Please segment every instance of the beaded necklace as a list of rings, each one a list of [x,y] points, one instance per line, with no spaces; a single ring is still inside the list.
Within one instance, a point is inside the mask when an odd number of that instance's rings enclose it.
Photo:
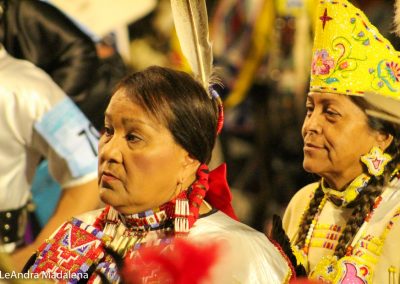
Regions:
[[[123,257],[125,257],[128,252],[132,253],[145,244],[144,241],[149,234],[155,234],[154,241],[145,243],[148,245],[156,245],[169,242],[173,235],[173,215],[165,212],[173,212],[173,205],[171,201],[159,208],[127,216],[119,213],[111,207],[106,207],[99,218],[96,221],[94,225],[103,230],[104,234],[111,237],[111,241],[107,246]]]
[[[318,219],[326,202],[328,198],[328,195],[324,195],[324,196],[320,203],[316,214],[310,225],[310,227],[307,233],[304,245],[302,249],[303,253],[307,255],[309,250],[310,242],[313,235],[314,229],[318,221]]]
[[[142,246],[153,246],[172,242],[172,238],[178,236],[185,236],[193,225],[198,216],[189,211],[187,207],[183,209],[185,214],[181,214],[182,211],[176,210],[176,204],[185,203],[179,201],[188,194],[186,190],[178,195],[176,199],[166,203],[158,208],[149,210],[135,214],[124,215],[117,212],[114,208],[107,206],[95,222],[94,226],[102,230],[106,235],[111,237],[112,241],[107,246],[115,251],[123,257],[127,256],[130,257]],[[187,217],[191,214],[193,220],[191,223]],[[177,226],[184,229],[177,233]],[[193,216],[196,216],[195,221]]]

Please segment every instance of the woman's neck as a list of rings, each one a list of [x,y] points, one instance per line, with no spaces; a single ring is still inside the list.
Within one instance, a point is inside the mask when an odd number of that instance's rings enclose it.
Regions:
[[[357,177],[362,174],[362,171],[356,171],[358,172],[353,172],[345,174],[341,173],[342,174],[326,175],[321,175],[324,179],[326,183],[327,186],[332,189],[339,191],[344,191],[351,182]]]
[[[212,209],[211,205],[209,205],[204,199],[200,207],[199,214],[201,215],[209,213]]]

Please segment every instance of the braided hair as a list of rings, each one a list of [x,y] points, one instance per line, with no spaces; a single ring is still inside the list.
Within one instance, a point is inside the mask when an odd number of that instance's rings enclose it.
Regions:
[[[369,127],[374,130],[384,133],[389,134],[393,136],[393,141],[386,150],[386,153],[390,154],[393,158],[385,168],[383,175],[377,177],[373,176],[366,187],[361,192],[357,198],[347,206],[353,209],[351,216],[347,222],[339,239],[334,254],[339,258],[345,256],[347,247],[351,242],[367,216],[372,210],[376,198],[381,194],[383,186],[389,182],[393,172],[400,163],[400,126],[396,124],[380,119],[373,117],[367,116],[367,122]],[[310,202],[309,207],[304,214],[300,227],[296,244],[300,248],[304,246],[307,233],[313,220],[318,212],[318,207],[324,196],[324,194],[320,185],[315,192],[314,196]],[[360,97],[350,96],[351,101],[357,105],[361,109],[365,112],[366,109],[377,109]]]
[[[310,202],[307,210],[304,214],[300,225],[296,245],[300,248],[302,248],[305,244],[306,237],[312,222],[318,212],[318,208],[324,196],[324,193],[321,187],[321,185],[319,185],[319,186],[315,192],[313,197]]]

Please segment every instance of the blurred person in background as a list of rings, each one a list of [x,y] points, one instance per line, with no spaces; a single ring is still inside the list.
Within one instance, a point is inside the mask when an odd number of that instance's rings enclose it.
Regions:
[[[368,92],[374,92],[381,96],[399,98],[399,54],[369,21],[362,11],[356,8],[346,0],[340,1],[320,1],[317,8],[310,89],[305,106],[307,111],[302,130],[304,145],[304,155],[303,166],[306,171],[317,175],[322,179],[301,189],[291,200],[284,216],[283,224],[292,242],[297,261],[304,266],[310,278],[330,283],[398,283],[400,267],[400,243],[398,237],[400,233],[400,174],[400,125],[388,120],[366,115],[377,109],[362,97]]]
[[[28,60],[48,73],[51,77],[78,106],[99,131],[102,127],[104,110],[107,104],[107,97],[111,95],[112,86],[127,73],[127,68],[121,57],[113,46],[113,42],[108,39],[99,40],[86,29],[54,6],[49,2],[37,0],[0,0],[0,40],[9,54],[17,58]]]
[[[47,1],[31,0],[1,0],[0,5],[0,39],[8,53],[17,58],[28,60],[49,74],[54,81],[77,105],[98,131],[102,128],[105,108],[112,89],[116,82],[126,74],[127,68],[121,57],[115,48],[112,37],[104,38],[100,40],[93,35],[89,30],[78,23],[75,19],[71,18]],[[35,210],[31,215],[32,234],[37,235],[53,213],[62,190],[59,185],[49,172],[47,160],[43,160],[37,168],[32,184],[33,201],[35,205]]]
[[[3,160],[0,169],[0,226],[1,248],[3,252],[13,253],[16,269],[21,268],[34,249],[56,228],[64,221],[72,216],[97,207],[99,203],[96,182],[97,139],[98,135],[90,123],[74,104],[46,73],[27,61],[14,59],[6,51],[1,45],[0,56],[0,124],[2,130],[0,136],[0,153]],[[31,185],[34,174],[41,157],[48,159],[51,174],[63,189],[59,202],[53,215],[32,244],[25,246],[24,236],[26,232],[31,198]]]

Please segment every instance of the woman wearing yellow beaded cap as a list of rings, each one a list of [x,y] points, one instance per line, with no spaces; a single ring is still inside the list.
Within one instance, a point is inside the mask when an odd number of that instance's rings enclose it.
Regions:
[[[367,115],[367,110],[377,110],[364,99],[365,93],[373,92],[380,96],[400,98],[400,55],[369,21],[361,11],[345,0],[331,1],[321,0],[317,6],[310,89],[306,103],[307,112],[302,129],[304,144],[304,157],[303,166],[305,170],[321,177],[321,181],[309,185],[300,190],[292,199],[284,215],[283,225],[292,242],[292,247],[299,262],[304,265],[310,278],[322,280],[328,283],[400,283],[400,184],[400,177],[398,170],[400,163],[400,130],[399,125],[389,121]]]

